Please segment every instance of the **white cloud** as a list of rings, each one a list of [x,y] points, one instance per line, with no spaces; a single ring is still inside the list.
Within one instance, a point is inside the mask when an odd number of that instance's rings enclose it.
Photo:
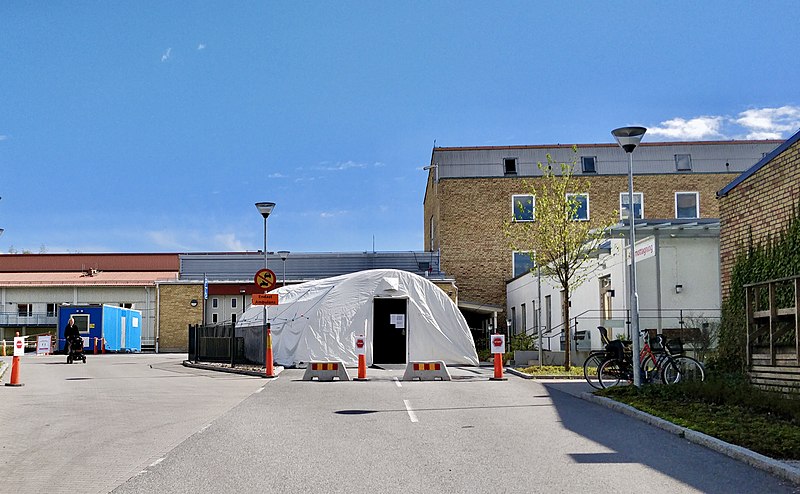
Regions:
[[[320,218],[326,219],[341,216],[348,214],[348,210],[336,210],[332,211],[324,211],[319,214]]]
[[[177,250],[188,250],[187,245],[179,241],[175,232],[171,231],[165,231],[148,231],[145,235],[156,245],[164,249]]]
[[[703,116],[686,119],[681,117],[674,118],[648,128],[648,135],[680,140],[739,139],[786,139],[800,128],[800,107],[787,105],[777,108],[753,108],[740,113],[734,118],[727,116]]]
[[[341,171],[351,169],[364,169],[370,167],[386,167],[385,163],[379,162],[375,162],[371,164],[367,163],[357,162],[351,160],[344,162],[338,162],[334,164],[330,164],[330,162],[322,162],[316,167],[313,169],[328,171]]]
[[[648,128],[648,134],[657,136],[661,136],[673,139],[700,140],[719,138],[724,137],[721,130],[724,121],[724,117],[718,116],[704,116],[692,118],[688,120],[678,117],[662,122],[659,126],[655,126]]]
[[[207,47],[206,46],[204,43],[200,43],[199,45],[198,43],[197,50],[199,51],[203,50]]]
[[[214,248],[221,248],[221,250],[232,251],[244,251],[245,249],[243,243],[238,239],[237,239],[235,234],[229,233],[231,234],[218,234],[214,235],[213,239],[215,246],[220,246]]]
[[[748,130],[747,138],[752,139],[769,139],[782,138],[784,134],[793,132],[800,128],[800,107],[787,105],[779,108],[772,108],[750,109],[740,113],[738,118],[733,121]]]
[[[279,172],[277,172],[268,175],[268,178],[287,178],[287,176]]]
[[[161,62],[165,62],[170,59],[171,55],[171,47],[166,50],[166,52],[162,55],[161,60]]]
[[[0,141],[4,141],[8,139],[8,136],[6,135],[0,135]]]

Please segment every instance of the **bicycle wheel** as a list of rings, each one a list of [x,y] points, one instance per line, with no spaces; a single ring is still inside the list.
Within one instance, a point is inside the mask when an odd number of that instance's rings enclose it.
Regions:
[[[693,358],[686,356],[676,356],[670,358],[664,363],[662,371],[662,381],[668,384],[674,384],[680,382],[704,381],[705,375],[704,369],[701,363]]]
[[[603,388],[600,384],[598,376],[599,368],[609,357],[605,352],[592,352],[583,364],[583,369],[584,377],[591,386],[597,389]]]
[[[622,382],[627,381],[627,374],[624,365],[620,360],[612,358],[603,363],[598,370],[598,378],[601,388],[608,388],[618,385]]]

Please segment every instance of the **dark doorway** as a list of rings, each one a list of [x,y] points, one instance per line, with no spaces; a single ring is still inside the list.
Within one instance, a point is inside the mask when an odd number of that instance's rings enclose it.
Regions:
[[[406,364],[406,335],[408,330],[407,309],[407,299],[384,299],[374,298],[373,321],[373,363],[380,364]]]

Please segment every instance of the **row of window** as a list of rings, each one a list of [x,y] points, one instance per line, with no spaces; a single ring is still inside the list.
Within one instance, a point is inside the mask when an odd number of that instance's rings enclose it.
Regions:
[[[17,313],[18,317],[33,317],[34,314],[33,309],[33,304],[27,303],[17,304]],[[53,303],[46,303],[46,317],[57,317],[57,307],[62,304]],[[128,308],[128,309],[132,308],[133,303],[120,303],[118,307]]]
[[[219,307],[219,299],[217,298],[212,298],[211,301],[211,307],[215,309]],[[230,305],[231,308],[237,308],[237,297],[236,299],[235,297],[230,299],[231,304]]]
[[[700,217],[698,192],[675,192],[675,218],[684,219],[694,219]],[[535,221],[535,195],[521,194],[512,196],[512,214],[515,222],[526,222]],[[574,212],[573,219],[580,221],[586,221],[590,220],[589,194],[567,194],[567,198],[576,208]],[[634,218],[641,220],[644,216],[644,195],[640,192],[633,192],[633,210]],[[629,193],[620,193],[619,208],[620,219],[626,219],[629,215]]]
[[[675,171],[692,171],[692,161],[691,154],[674,154]],[[581,156],[580,159],[582,173],[597,173],[597,156]],[[518,158],[514,157],[503,158],[504,175],[514,175],[518,174]]]

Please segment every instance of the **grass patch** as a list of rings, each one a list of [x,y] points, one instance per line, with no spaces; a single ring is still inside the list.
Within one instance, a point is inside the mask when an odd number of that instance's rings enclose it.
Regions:
[[[570,371],[566,372],[563,366],[541,366],[536,365],[517,369],[521,372],[536,376],[541,376],[545,375],[550,376],[566,376],[583,377],[583,368],[579,366],[571,366]]]
[[[632,386],[621,386],[600,391],[596,394],[611,398],[684,427],[704,433],[776,459],[800,460],[800,399],[785,398],[777,394],[762,391],[741,380],[715,378],[702,383],[687,383],[668,386],[652,385],[636,388]]]

